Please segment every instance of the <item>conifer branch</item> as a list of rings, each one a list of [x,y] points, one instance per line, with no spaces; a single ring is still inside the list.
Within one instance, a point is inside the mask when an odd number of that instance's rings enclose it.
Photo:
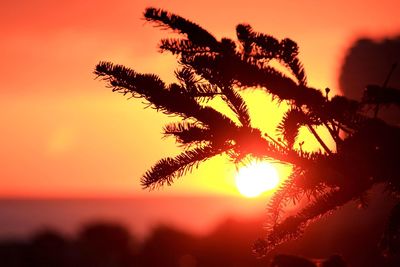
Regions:
[[[185,122],[179,122],[177,123],[173,123],[169,124],[164,127],[164,135],[167,136],[171,135],[175,136],[178,142],[184,144],[191,144],[197,142],[208,141],[212,141],[212,134],[210,130],[205,127],[195,123]]]
[[[163,112],[169,115],[178,115],[184,118],[194,118],[207,125],[213,125],[217,123],[227,129],[235,130],[236,126],[229,118],[209,107],[203,107],[197,103],[195,99],[185,92],[184,88],[178,85],[174,84],[167,87],[158,76],[147,74],[139,74],[132,70],[120,65],[116,65],[106,62],[100,62],[96,67],[95,74],[109,83],[113,90],[125,94],[131,93],[133,97],[138,97],[146,99],[154,108]]]
[[[331,151],[322,139],[315,130],[312,125],[308,123],[307,126],[310,131],[317,140],[321,146],[322,146],[326,153],[331,154],[333,153]]]
[[[194,43],[201,46],[215,47],[218,43],[214,36],[207,31],[196,24],[177,15],[168,12],[161,9],[153,8],[147,8],[144,13],[144,18],[149,21],[155,22],[159,25],[165,26],[182,34],[184,34]]]
[[[242,125],[242,126],[250,128],[251,126],[251,121],[247,106],[243,98],[229,86],[225,86],[227,87],[223,87],[222,92],[225,97],[224,98],[225,101],[231,109],[237,116]]]
[[[141,179],[141,183],[144,188],[154,189],[160,187],[164,185],[172,185],[173,180],[184,175],[193,170],[193,168],[197,168],[199,163],[204,161],[216,155],[220,154],[230,149],[227,147],[216,149],[210,146],[201,146],[191,150],[185,151],[185,152],[173,158],[167,158],[163,159],[158,162],[149,170],[145,173]]]
[[[174,136],[179,143],[183,144],[183,153],[175,157],[162,159],[143,175],[141,180],[143,187],[152,189],[170,184],[177,178],[189,172],[200,163],[218,154],[227,153],[235,163],[249,156],[281,162],[293,166],[293,173],[272,198],[268,211],[271,219],[268,236],[258,243],[257,250],[269,250],[282,242],[298,237],[309,223],[350,201],[362,199],[365,194],[374,184],[384,183],[390,193],[400,196],[398,161],[400,146],[400,128],[368,115],[364,106],[375,105],[400,105],[400,90],[384,86],[367,86],[362,103],[342,96],[327,97],[329,90],[325,90],[325,95],[319,90],[308,86],[305,71],[300,59],[297,44],[289,38],[278,40],[272,36],[255,32],[248,24],[241,24],[236,27],[238,42],[224,37],[219,41],[211,34],[193,22],[160,9],[148,8],[144,15],[146,20],[184,35],[182,39],[163,39],[160,44],[161,52],[168,51],[177,56],[181,68],[175,72],[178,82],[167,85],[157,75],[138,73],[131,69],[107,62],[99,62],[94,73],[108,84],[114,91],[137,98],[145,99],[151,107],[168,115],[178,115],[182,121],[164,127],[164,136]],[[263,90],[279,101],[288,103],[291,107],[285,114],[277,129],[283,141],[279,141],[251,126],[251,120],[246,103],[239,92],[249,88]],[[314,152],[293,149],[299,129],[305,125],[326,152]],[[240,123],[235,123],[226,115],[201,102],[219,95],[237,117]],[[398,204],[390,217],[384,241],[388,248],[394,243],[393,235],[399,233]],[[295,215],[282,220],[283,210],[291,201],[295,203],[305,196],[313,201]],[[332,152],[313,127],[324,125],[336,143],[336,150]],[[286,70],[282,71],[270,64],[271,60],[278,61]]]
[[[355,187],[337,190],[322,194],[318,198],[295,215],[289,217],[274,227],[270,233],[262,243],[255,247],[256,252],[262,255],[264,255],[276,247],[276,246],[289,240],[298,238],[303,233],[304,229],[311,221],[321,217],[327,213],[337,209],[338,208],[351,200],[360,196],[365,190],[370,188],[370,185],[360,185],[359,187]]]

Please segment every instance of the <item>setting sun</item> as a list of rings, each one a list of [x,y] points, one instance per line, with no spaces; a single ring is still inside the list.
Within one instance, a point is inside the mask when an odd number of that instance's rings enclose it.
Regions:
[[[264,192],[272,189],[276,188],[279,183],[279,176],[277,171],[275,167],[271,164],[267,162],[259,162],[253,161],[247,165],[240,168],[235,177],[237,189],[243,196],[248,197],[254,197],[258,196]]]

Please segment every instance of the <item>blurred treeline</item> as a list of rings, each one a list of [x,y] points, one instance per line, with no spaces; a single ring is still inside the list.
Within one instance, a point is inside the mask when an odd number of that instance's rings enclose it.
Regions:
[[[84,226],[75,237],[68,237],[56,231],[48,229],[38,232],[27,240],[5,240],[0,242],[0,266],[5,267],[118,267],[145,266],[174,266],[183,267],[206,266],[266,266],[268,259],[258,259],[251,253],[251,246],[254,239],[260,232],[261,224],[251,223],[240,223],[232,220],[228,220],[207,236],[200,237],[191,235],[182,231],[166,226],[157,226],[145,240],[140,241],[125,227],[117,223],[103,222],[90,223]]]
[[[329,218],[324,218],[309,227],[302,238],[282,245],[279,250],[271,253],[270,257],[259,259],[252,253],[251,248],[255,240],[262,236],[264,218],[251,221],[226,220],[206,236],[196,236],[169,226],[157,226],[145,239],[140,240],[124,226],[118,223],[101,221],[86,224],[73,236],[67,236],[59,232],[49,229],[39,231],[26,240],[6,240],[0,241],[0,267],[129,267],[133,266],[152,267],[202,267],[245,267],[269,266],[273,256],[282,253],[302,256],[314,260],[328,258],[333,254],[339,254],[346,260],[351,267],[369,267],[375,266],[390,267],[399,266],[400,259],[386,258],[378,248],[382,226],[386,219],[388,210],[380,205],[374,205],[373,201],[369,209],[355,209],[354,205],[347,205]],[[281,267],[304,266],[289,264]],[[388,207],[390,201],[386,201]]]

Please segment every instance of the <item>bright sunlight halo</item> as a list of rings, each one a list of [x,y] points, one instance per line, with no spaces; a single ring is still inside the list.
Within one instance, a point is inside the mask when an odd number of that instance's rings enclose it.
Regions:
[[[272,189],[276,188],[279,183],[279,176],[277,171],[275,167],[271,164],[267,162],[252,161],[251,163],[240,168],[235,177],[236,183],[238,190],[243,196],[248,197],[254,197],[258,196],[264,192]]]

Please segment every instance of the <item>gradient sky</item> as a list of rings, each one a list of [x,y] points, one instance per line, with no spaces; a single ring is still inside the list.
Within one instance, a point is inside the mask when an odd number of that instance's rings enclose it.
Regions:
[[[395,0],[369,1],[318,1],[314,0],[258,1],[150,1],[136,0],[94,1],[62,0],[58,1],[42,0],[17,0],[0,2],[0,59],[0,104],[1,108],[0,123],[0,197],[18,196],[23,197],[111,196],[150,195],[145,191],[140,190],[139,178],[157,159],[180,152],[172,139],[161,140],[161,128],[167,122],[173,120],[144,107],[140,100],[130,100],[107,89],[104,83],[94,79],[93,70],[98,61],[105,60],[123,64],[141,72],[151,72],[159,74],[165,81],[170,82],[176,65],[172,55],[158,53],[157,44],[160,38],[167,36],[168,31],[161,31],[142,20],[142,13],[147,6],[160,7],[181,15],[200,24],[218,37],[234,37],[236,24],[244,22],[251,24],[255,30],[268,33],[278,38],[288,37],[298,42],[302,59],[311,85],[320,88],[330,87],[337,90],[337,77],[345,51],[357,37],[365,36],[378,38],[400,34],[399,2]],[[233,166],[221,157],[208,163],[192,175],[180,179],[175,186],[150,194],[209,194],[234,193]]]

